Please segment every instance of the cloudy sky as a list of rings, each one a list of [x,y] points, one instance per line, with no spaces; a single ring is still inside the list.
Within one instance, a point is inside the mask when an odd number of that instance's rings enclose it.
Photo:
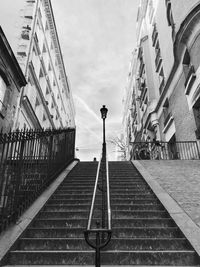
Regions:
[[[76,112],[77,139],[76,146],[78,148],[77,155],[81,160],[91,160],[95,157],[99,157],[102,140],[102,123],[99,110],[103,104],[108,107],[108,117],[106,121],[106,127],[107,139],[117,136],[121,132],[122,112],[122,99],[129,69],[129,63],[131,59],[131,54],[135,46],[135,24],[137,11],[139,0],[52,0],[52,4],[57,28],[62,50],[67,74],[69,78],[75,104]],[[0,23],[14,51],[16,50],[16,37],[19,33],[20,22],[19,17],[22,12],[25,0],[1,0]],[[114,159],[114,149],[110,146],[109,151],[110,159]]]

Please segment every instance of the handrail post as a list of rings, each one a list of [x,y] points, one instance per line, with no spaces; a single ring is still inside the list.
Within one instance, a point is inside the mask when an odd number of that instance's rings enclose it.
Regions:
[[[96,246],[95,261],[95,267],[100,267],[100,234],[97,230],[96,235]],[[96,222],[96,223],[98,229],[100,225],[99,222]]]
[[[104,230],[105,226],[105,206],[106,202],[105,204],[106,192],[105,184],[106,168],[106,144],[104,141],[103,145],[102,158],[102,227]],[[104,242],[105,240],[104,236],[105,237],[104,233],[102,233],[102,242]]]

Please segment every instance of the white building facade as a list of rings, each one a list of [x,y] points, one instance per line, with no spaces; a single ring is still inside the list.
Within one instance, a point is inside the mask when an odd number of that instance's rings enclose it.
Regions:
[[[17,112],[16,114],[14,128],[32,128],[36,129],[45,128],[52,128],[52,129],[68,127],[75,127],[75,113],[71,90],[66,73],[57,32],[52,8],[50,0],[27,0],[25,9],[22,17],[23,23],[20,40],[17,52],[17,59],[28,83],[21,92],[18,102]]]
[[[199,84],[200,76],[200,58],[199,54],[200,42],[200,31],[198,26],[200,19],[200,2],[196,0],[189,0],[185,1],[177,0],[141,0],[138,11],[137,22],[137,44],[130,73],[132,81],[128,81],[128,87],[125,101],[134,112],[129,113],[131,118],[130,133],[126,134],[128,140],[127,143],[145,141],[151,141],[156,140],[169,142],[184,141],[194,141],[200,139],[200,88]],[[124,108],[124,117],[127,117],[127,108],[126,104]],[[125,133],[127,132],[127,121],[124,125]]]

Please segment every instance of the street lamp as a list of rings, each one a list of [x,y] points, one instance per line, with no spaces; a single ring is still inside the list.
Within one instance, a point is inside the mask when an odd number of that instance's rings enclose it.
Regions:
[[[108,110],[105,106],[104,104],[100,110],[102,119],[103,119],[103,146],[105,146],[105,118],[106,120]]]

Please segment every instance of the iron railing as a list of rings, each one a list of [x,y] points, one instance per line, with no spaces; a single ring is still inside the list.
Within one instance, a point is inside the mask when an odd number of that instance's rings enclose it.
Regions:
[[[181,160],[200,159],[199,147],[196,141],[190,141],[168,142],[164,142],[156,141],[154,142],[137,142],[131,143],[132,149],[131,147],[130,158],[134,160],[156,160],[154,159],[161,160],[177,160],[177,159]]]
[[[50,183],[58,174],[74,157],[75,129],[60,129],[58,130],[25,130],[10,132],[6,134],[0,133],[0,232],[6,228],[11,222],[16,222],[19,217],[22,213],[37,197]]]
[[[100,250],[106,246],[109,242],[111,238],[112,231],[111,226],[111,216],[110,195],[109,176],[108,163],[106,155],[106,143],[103,144],[102,156],[98,164],[95,184],[93,194],[92,201],[90,209],[88,221],[87,228],[84,232],[85,239],[88,245],[95,249],[95,266],[98,267],[101,265]]]

